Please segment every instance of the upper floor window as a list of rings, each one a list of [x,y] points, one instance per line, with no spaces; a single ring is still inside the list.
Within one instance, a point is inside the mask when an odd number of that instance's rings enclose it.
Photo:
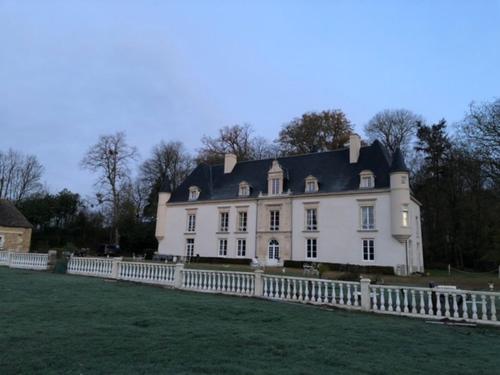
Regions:
[[[271,193],[272,195],[276,195],[280,194],[280,179],[278,178],[273,178],[271,181]]]
[[[308,193],[317,192],[318,190],[318,182],[316,178],[312,176],[308,176],[305,181],[305,192]]]
[[[187,232],[195,232],[196,228],[196,214],[192,213],[189,213],[187,217]]]
[[[241,197],[245,197],[250,195],[250,186],[244,181],[239,184],[239,190],[238,195]]]
[[[317,209],[315,208],[310,208],[306,209],[306,230],[308,231],[312,231],[317,230]]]
[[[247,211],[239,211],[238,214],[238,231],[242,232],[246,232],[247,230],[247,226],[248,216]]]
[[[229,226],[229,212],[224,211],[219,213],[219,231],[222,232],[228,232]]]
[[[409,225],[409,209],[407,205],[405,205],[402,207],[401,214],[402,226],[404,227],[408,227]]]
[[[270,230],[273,231],[279,231],[280,217],[280,211],[278,210],[274,210],[270,211]]]
[[[200,189],[196,186],[191,186],[189,189],[189,200],[193,201],[198,199],[200,193]]]
[[[374,176],[372,172],[367,170],[365,170],[360,173],[360,188],[373,188],[375,185],[374,180]]]
[[[364,230],[371,230],[375,229],[375,223],[374,206],[369,205],[371,206],[361,206],[361,229]]]

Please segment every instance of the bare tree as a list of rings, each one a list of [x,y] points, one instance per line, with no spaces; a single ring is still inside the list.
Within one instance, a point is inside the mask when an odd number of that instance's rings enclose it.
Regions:
[[[459,129],[464,137],[469,148],[478,156],[484,164],[486,173],[498,183],[500,180],[500,99],[496,99],[494,102],[480,104],[472,103],[470,106],[469,111]]]
[[[410,144],[416,133],[418,123],[422,122],[422,118],[410,111],[405,109],[390,110],[386,109],[376,114],[368,123],[365,127],[365,132],[371,142],[377,139],[392,153],[399,147],[405,156],[410,152]]]
[[[6,153],[0,152],[0,198],[17,202],[40,189],[41,185],[40,181],[43,171],[42,167],[35,155],[25,155],[19,152],[9,149]]]
[[[212,138],[214,137],[203,136],[201,140],[203,145],[198,151],[197,161],[212,164],[221,163],[224,158],[224,154],[229,153],[235,154],[239,160],[248,160],[252,159],[252,136],[253,130],[249,124],[240,125],[226,126],[220,129],[218,137]]]
[[[126,136],[122,131],[112,135],[106,135],[100,136],[98,142],[88,150],[81,162],[82,167],[100,175],[96,183],[98,189],[97,198],[100,203],[111,205],[112,220],[111,224],[114,232],[114,239],[115,243],[119,243],[120,236],[118,228],[118,219],[120,206],[121,192],[122,190],[130,180],[130,170],[129,165],[131,161],[137,159],[137,151],[135,147],[129,146],[126,142]]]

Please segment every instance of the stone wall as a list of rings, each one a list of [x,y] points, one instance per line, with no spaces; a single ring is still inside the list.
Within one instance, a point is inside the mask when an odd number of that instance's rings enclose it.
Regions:
[[[28,228],[20,228],[4,227],[0,226],[0,236],[3,236],[3,250],[7,250],[19,252],[28,252],[30,249],[30,245],[32,229]]]

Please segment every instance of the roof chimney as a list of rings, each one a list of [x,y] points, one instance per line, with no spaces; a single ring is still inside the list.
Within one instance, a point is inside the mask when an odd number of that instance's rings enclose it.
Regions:
[[[231,173],[235,166],[237,162],[237,157],[235,154],[229,153],[230,154],[225,154],[224,159],[224,174],[226,174]]]
[[[349,138],[349,153],[350,163],[357,163],[359,157],[361,145],[361,139],[359,135],[355,133],[352,133]]]

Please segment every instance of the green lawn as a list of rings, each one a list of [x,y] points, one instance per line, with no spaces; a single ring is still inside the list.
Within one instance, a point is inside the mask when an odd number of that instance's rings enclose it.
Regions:
[[[498,374],[500,366],[500,330],[492,328],[464,328],[427,324],[423,321],[345,311],[328,311],[317,307],[271,302],[254,299],[192,293],[92,278],[16,270],[0,267],[0,374],[315,374]]]

